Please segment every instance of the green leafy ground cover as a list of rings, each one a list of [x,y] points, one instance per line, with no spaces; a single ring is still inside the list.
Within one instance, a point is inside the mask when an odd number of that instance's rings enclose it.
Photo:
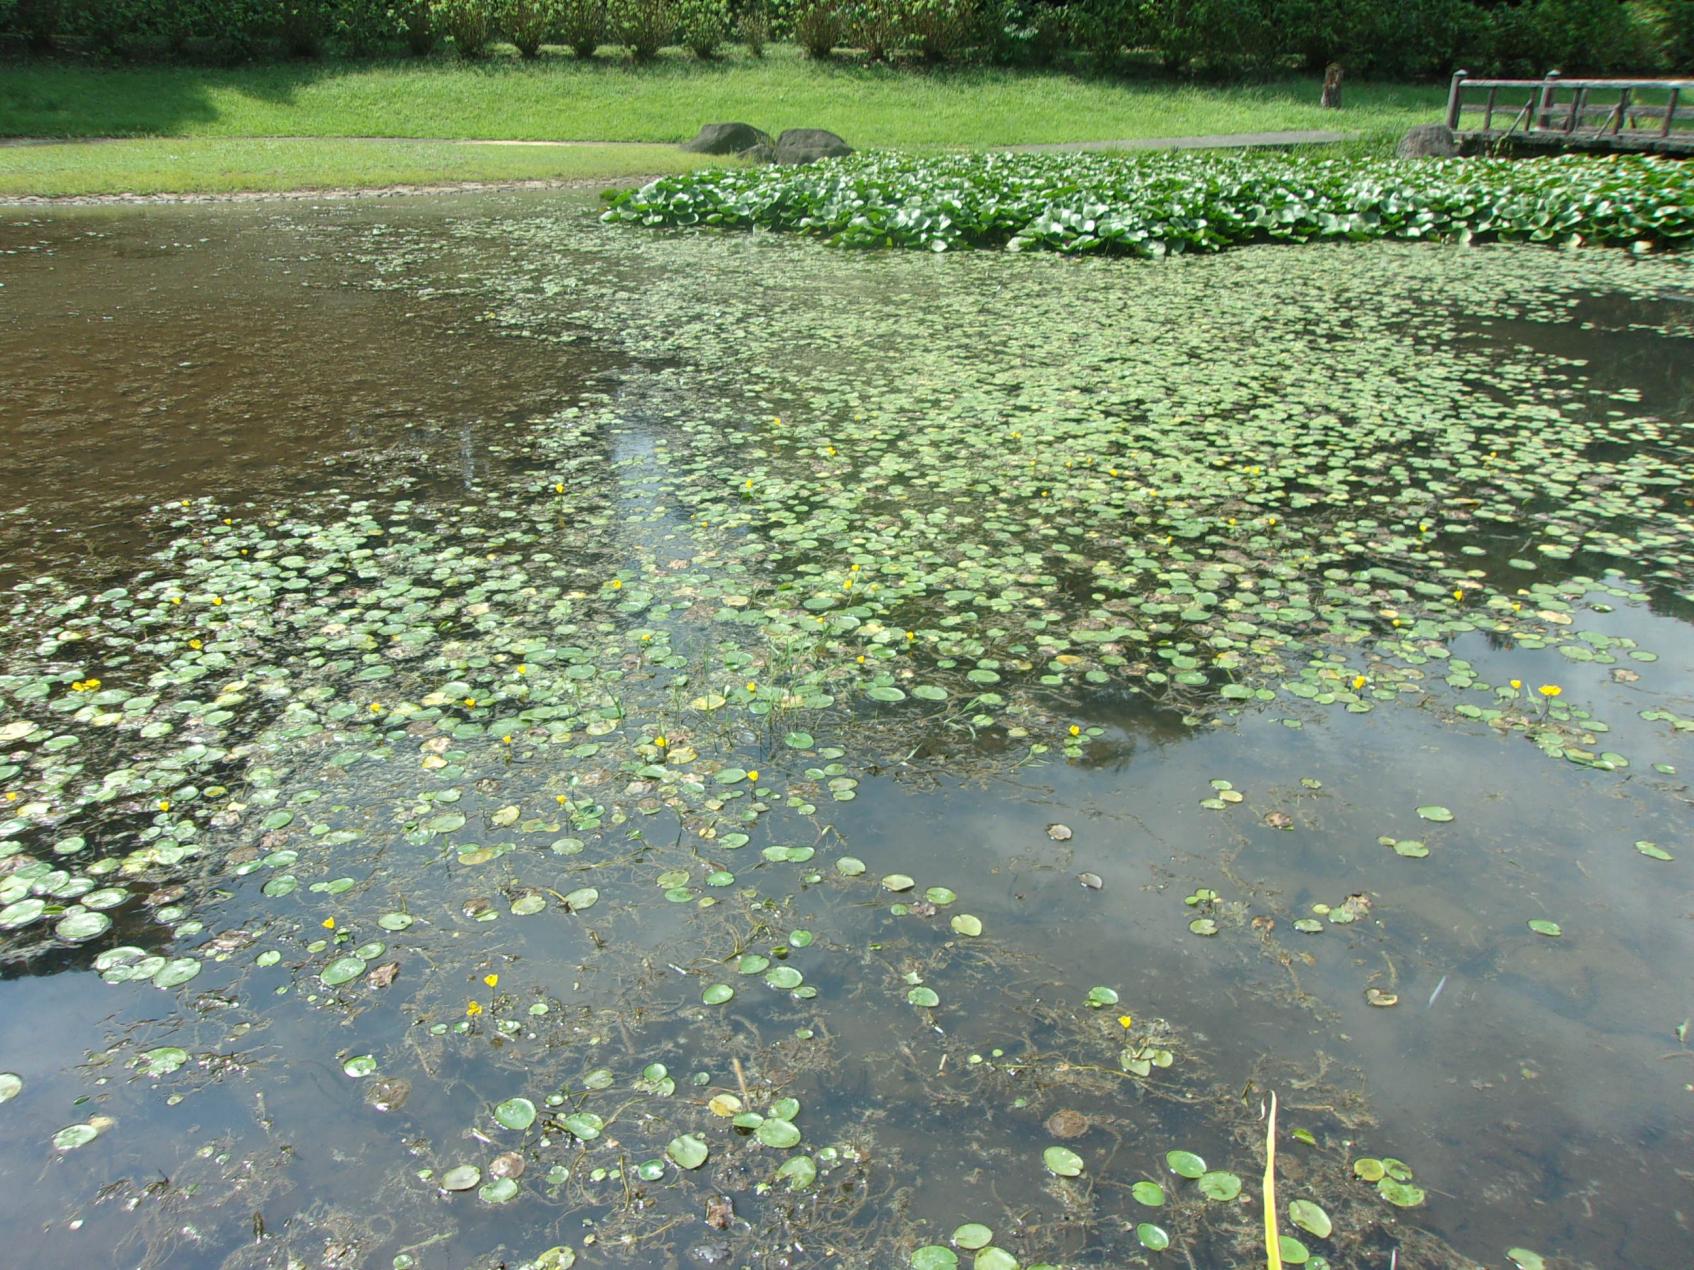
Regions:
[[[554,203],[539,211],[409,224],[398,209],[335,216],[377,280],[417,304],[454,302],[514,339],[616,348],[625,369],[544,418],[508,423],[505,466],[445,488],[394,462],[353,486],[278,501],[188,500],[157,509],[165,548],[110,587],[57,576],[21,583],[0,613],[0,941],[13,964],[71,963],[124,1021],[87,1070],[57,1074],[6,1053],[0,1087],[19,1152],[72,1194],[88,1239],[131,1240],[167,1263],[190,1239],[233,1256],[253,1246],[260,1200],[275,1227],[261,1251],[318,1257],[328,1237],[393,1266],[489,1260],[650,1265],[719,1239],[697,1220],[725,1192],[740,1216],[721,1238],[749,1263],[825,1241],[855,1265],[1134,1264],[1143,1249],[1179,1249],[1204,1266],[1244,1263],[1260,1233],[1238,1196],[1263,1132],[1226,1033],[1305,1035],[1309,997],[1262,1029],[1205,1026],[1205,1008],[1266,971],[1348,981],[1356,1012],[1322,1015],[1327,1032],[1414,1026],[1392,980],[1358,982],[1379,948],[1403,968],[1455,923],[1473,943],[1448,963],[1512,954],[1532,1048],[1587,1055],[1599,1037],[1642,1084],[1686,1079],[1657,1060],[1669,1031],[1643,1002],[1685,954],[1683,865],[1628,846],[1683,813],[1694,538],[1687,405],[1477,334],[1489,322],[1580,323],[1584,296],[1611,295],[1639,337],[1682,348],[1687,258],[1394,243],[1246,251],[1143,268],[1121,261],[838,254],[793,238],[627,233]],[[1605,1196],[1579,1231],[1530,1201],[1546,1184],[1525,1154],[1448,1185],[1321,1084],[1290,1129],[1287,1246],[1314,1266],[1354,1264],[1391,1240],[1425,1266],[1467,1265],[1440,1232],[1505,1210],[1512,1243],[1611,1242],[1632,1218],[1679,1248],[1674,1222]],[[1039,776],[1082,806],[1129,797],[1089,882],[1039,856],[1064,890],[1034,920],[968,832],[945,819],[842,824],[875,793],[887,810],[948,781],[1000,814],[1054,815]],[[1127,762],[1136,745],[1214,737],[1231,770],[1176,792]],[[1519,856],[1600,805],[1614,868],[1525,870]],[[1393,766],[1427,787],[1395,802],[1361,777],[1348,723],[1388,730]],[[1468,835],[1484,823],[1514,834],[1510,859],[1481,886],[1439,871],[1488,856]],[[1273,849],[1279,884],[1254,887],[1209,835]],[[234,1128],[217,1145],[145,1131],[215,1113]],[[1265,792],[1235,769],[1288,761],[1323,769]],[[1607,1143],[1608,1168],[1673,1175],[1660,1153]],[[1548,1011],[1542,998],[1569,980],[1598,983],[1597,1003]],[[1603,932],[1612,876],[1645,912]],[[1533,799],[1503,798],[1494,773],[1521,761]],[[1081,821],[1035,831],[1041,853],[1091,833]],[[142,1184],[158,1166],[185,1192],[164,1206]],[[1462,779],[1426,759],[1435,748],[1478,757]],[[1394,843],[1392,851],[1349,826],[1343,800]],[[270,1197],[294,1188],[302,1220],[284,1226]],[[1030,953],[1036,927],[1062,933],[1047,965]],[[1400,911],[1354,886],[1373,868]],[[1137,957],[1107,939],[1152,930]],[[1520,1121],[1558,1113],[1557,1089]],[[1202,865],[1166,845],[1200,839]]]
[[[724,170],[664,179],[618,197],[606,220],[652,226],[698,226],[806,233],[849,247],[897,246],[942,251],[963,246],[1161,256],[1266,241],[1299,242],[1382,238],[1488,240],[1675,246],[1694,240],[1694,167],[1652,158],[1402,161],[1267,155],[1232,156],[971,155],[965,156],[861,155],[802,168]]]

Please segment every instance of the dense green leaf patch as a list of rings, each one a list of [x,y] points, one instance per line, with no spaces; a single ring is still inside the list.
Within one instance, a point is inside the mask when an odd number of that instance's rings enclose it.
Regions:
[[[1540,160],[1358,160],[1296,156],[1143,156],[990,154],[919,157],[886,152],[800,168],[720,169],[662,178],[617,198],[605,220],[651,226],[707,226],[805,233],[851,248],[893,246],[942,251],[964,247],[1115,253],[1149,257],[1219,250],[1252,242],[1396,239],[1674,245],[1694,240],[1694,171],[1673,161],[1642,157],[1563,157]]]

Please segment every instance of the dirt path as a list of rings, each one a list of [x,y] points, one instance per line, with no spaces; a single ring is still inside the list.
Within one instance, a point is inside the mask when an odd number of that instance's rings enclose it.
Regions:
[[[1140,151],[1275,147],[1292,145],[1333,143],[1350,139],[1355,134],[1314,130],[1228,134],[1020,145],[1001,148],[1013,152],[1034,153]]]

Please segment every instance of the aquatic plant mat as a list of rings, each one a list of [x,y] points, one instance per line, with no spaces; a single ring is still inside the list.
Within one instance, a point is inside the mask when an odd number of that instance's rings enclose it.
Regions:
[[[1257,243],[1380,239],[1600,243],[1648,250],[1694,240],[1694,167],[1670,159],[1565,157],[1528,161],[1468,159],[1395,161],[1274,154],[1121,156],[1000,153],[920,157],[888,152],[797,167],[723,169],[662,178],[619,196],[605,218],[611,223],[797,231],[850,247],[896,246],[937,251],[976,246],[1156,257]]]
[[[46,1266],[1213,1267],[1264,1265],[1265,1115],[1274,1089],[1280,1261],[1317,1267],[1670,1266],[1685,1258],[1691,1149],[1689,739],[1694,730],[1694,271],[1682,257],[1387,243],[1268,247],[1160,262],[841,253],[795,238],[637,232],[601,224],[586,197],[505,195],[363,206],[68,212],[4,225],[2,351],[20,368],[17,480],[0,523],[13,583],[0,633],[1,1234]],[[293,351],[298,367],[165,411],[104,481],[96,453],[49,482],[30,475],[72,427],[115,428],[108,379],[150,411],[230,366]],[[90,375],[41,351],[30,314],[110,311],[110,294],[150,294],[149,324],[90,321],[103,361]],[[181,326],[235,341],[156,357],[146,341]],[[154,502],[137,523],[98,510]]]

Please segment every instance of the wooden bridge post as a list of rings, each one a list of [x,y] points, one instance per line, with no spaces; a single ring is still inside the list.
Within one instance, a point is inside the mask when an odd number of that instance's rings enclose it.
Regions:
[[[1462,84],[1469,74],[1466,69],[1458,69],[1451,77],[1446,120],[1447,128],[1458,131],[1460,117]]]
[[[1534,132],[1539,130],[1550,113],[1560,73],[1556,68],[1549,71],[1543,80],[1539,95],[1539,101],[1529,123],[1529,131]]]
[[[1672,126],[1676,116],[1679,102],[1680,88],[1673,87],[1670,91],[1664,119],[1660,132],[1661,138],[1668,138],[1672,130]]]

